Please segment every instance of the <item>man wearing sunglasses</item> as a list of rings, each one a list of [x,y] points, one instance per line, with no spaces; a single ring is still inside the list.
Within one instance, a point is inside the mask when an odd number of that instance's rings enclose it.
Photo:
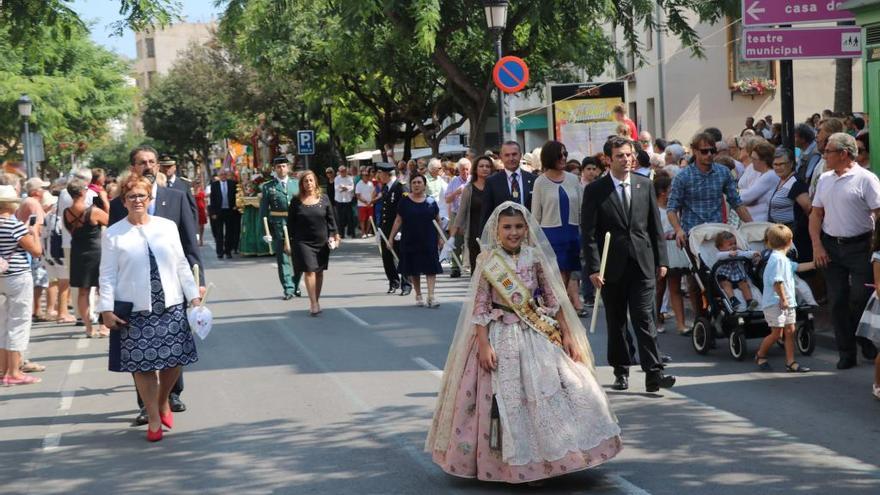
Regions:
[[[726,199],[730,208],[735,210],[743,222],[751,222],[752,218],[747,208],[743,205],[737,189],[736,181],[728,168],[715,162],[717,151],[715,138],[705,133],[699,133],[693,139],[691,145],[694,161],[679,173],[673,182],[668,201],[667,214],[675,232],[677,244],[681,247],[687,249],[687,234],[695,226],[706,223],[723,223],[723,204]],[[688,283],[693,307],[699,314],[702,308],[699,290],[692,276],[688,276]]]

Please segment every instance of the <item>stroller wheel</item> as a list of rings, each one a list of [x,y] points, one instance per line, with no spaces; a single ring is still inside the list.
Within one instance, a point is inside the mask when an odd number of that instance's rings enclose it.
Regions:
[[[730,352],[733,358],[739,361],[743,361],[745,359],[747,352],[747,345],[745,336],[741,330],[736,330],[729,335],[729,346]]]
[[[805,322],[797,328],[795,335],[795,344],[800,354],[806,356],[810,356],[815,349],[815,337],[812,322]]]
[[[697,353],[703,355],[707,354],[713,345],[714,337],[714,330],[709,322],[706,318],[700,317],[695,320],[691,334],[693,347]]]

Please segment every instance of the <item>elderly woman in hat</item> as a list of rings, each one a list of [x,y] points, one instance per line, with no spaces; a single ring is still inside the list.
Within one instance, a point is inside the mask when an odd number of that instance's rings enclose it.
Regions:
[[[21,370],[22,356],[29,342],[33,299],[33,279],[27,254],[37,257],[42,256],[42,250],[39,240],[39,225],[26,225],[15,217],[15,213],[20,203],[20,199],[13,186],[3,184],[0,188],[0,295],[4,296],[0,308],[0,369],[3,386],[24,385],[41,382],[39,378],[24,374]]]

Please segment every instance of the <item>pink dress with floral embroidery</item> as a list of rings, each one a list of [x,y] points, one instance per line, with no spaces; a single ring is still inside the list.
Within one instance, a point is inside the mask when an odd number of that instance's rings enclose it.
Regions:
[[[463,377],[455,399],[452,435],[446,452],[435,451],[432,458],[446,472],[453,475],[490,481],[521,483],[552,477],[596,466],[616,456],[621,449],[620,430],[610,410],[606,396],[590,370],[584,364],[573,362],[562,349],[525,324],[514,314],[493,307],[492,303],[505,304],[484,278],[479,283],[473,314],[473,324],[489,326],[489,338],[498,359],[497,370],[488,373],[479,366],[476,338],[470,347]],[[518,277],[532,292],[539,288],[550,315],[558,311],[558,300],[544,277],[543,270],[525,247],[518,260],[507,257],[508,265],[515,266]],[[489,443],[490,419],[493,394],[497,401],[501,425],[501,449],[492,450]]]

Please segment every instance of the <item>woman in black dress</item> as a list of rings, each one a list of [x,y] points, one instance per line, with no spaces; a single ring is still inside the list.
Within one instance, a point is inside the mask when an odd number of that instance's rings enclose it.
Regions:
[[[398,213],[388,239],[394,239],[397,233],[401,232],[399,272],[402,276],[409,277],[415,290],[416,305],[434,308],[439,306],[434,296],[436,274],[443,273],[439,260],[439,240],[434,221],[440,222],[439,206],[434,199],[426,195],[426,180],[424,176],[416,174],[410,177],[410,193],[401,198],[398,208]],[[428,293],[427,304],[422,299],[420,283],[420,275],[426,275]]]
[[[327,269],[331,244],[339,245],[339,238],[332,205],[328,197],[322,193],[315,174],[311,171],[307,171],[301,176],[299,196],[291,201],[288,214],[288,228],[291,238],[291,247],[294,269],[297,273],[303,273],[310,301],[310,316],[316,316],[321,313],[319,301],[323,283],[323,272]]]
[[[470,175],[472,179],[465,187],[461,197],[460,209],[450,232],[450,238],[455,237],[459,232],[463,232],[472,276],[476,266],[476,259],[480,251],[479,241],[483,228],[481,211],[485,196],[485,184],[486,180],[493,170],[492,160],[487,156],[480,156],[473,162]]]
[[[85,199],[88,186],[83,180],[73,180],[67,185],[67,190],[73,200],[73,204],[63,211],[63,220],[65,228],[71,233],[70,270],[70,287],[78,288],[77,299],[77,309],[86,329],[86,336],[90,338],[98,336],[106,338],[110,331],[102,326],[99,332],[94,332],[89,308],[91,288],[99,286],[98,280],[101,255],[101,239],[102,227],[108,226],[109,216],[104,210],[96,206],[86,206]]]

